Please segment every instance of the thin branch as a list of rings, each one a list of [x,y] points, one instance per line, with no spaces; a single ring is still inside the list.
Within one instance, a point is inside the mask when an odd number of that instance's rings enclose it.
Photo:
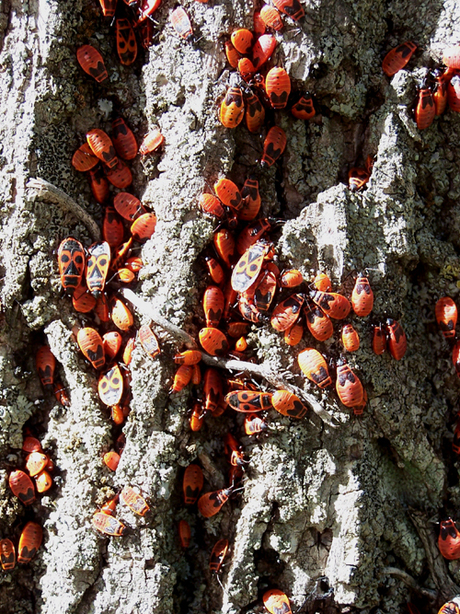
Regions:
[[[385,574],[398,577],[410,588],[422,596],[427,597],[430,601],[434,601],[438,598],[438,594],[435,590],[427,589],[419,585],[414,578],[404,571],[394,567],[384,567],[381,574]]]
[[[59,206],[63,210],[74,215],[78,219],[85,225],[94,241],[101,241],[101,232],[97,224],[87,212],[61,189],[46,181],[40,178],[31,178],[27,184],[26,187],[37,191],[40,198],[47,200]]]
[[[277,373],[274,372],[268,363],[259,364],[255,364],[251,362],[214,357],[202,351],[202,359],[205,364],[219,368],[237,372],[243,372],[262,377],[274,387],[278,389],[289,390],[305,401],[318,416],[326,423],[335,429],[340,425],[335,420],[331,414],[324,409],[315,397],[305,392],[299,388],[290,384]],[[158,314],[147,302],[139,297],[131,290],[124,288],[119,291],[123,296],[137,308],[140,313],[154,321],[158,325],[170,333],[174,337],[191,345],[197,347],[196,340],[180,328],[172,324],[166,319]]]

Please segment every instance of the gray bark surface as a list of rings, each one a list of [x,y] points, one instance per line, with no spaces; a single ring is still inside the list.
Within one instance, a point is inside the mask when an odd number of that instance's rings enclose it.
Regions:
[[[287,18],[272,63],[284,66],[299,89],[314,92],[322,112],[309,124],[279,113],[289,143],[280,164],[265,171],[258,169],[264,214],[286,218],[276,245],[280,265],[299,268],[306,278],[326,269],[337,288],[353,272],[368,268],[376,299],[372,318],[355,322],[363,345],[351,359],[370,397],[361,420],[339,405],[334,393],[321,393],[301,377],[295,356],[310,340],[291,350],[270,327],[253,328],[250,336],[259,360],[313,396],[338,424],[335,428],[312,413],[295,423],[271,410],[269,435],[255,440],[243,436],[241,417],[228,411],[193,434],[188,427],[189,391],[168,395],[174,371],[172,356],[184,347],[155,324],[163,353],[152,361],[137,347],[132,364],[132,410],[125,424],[126,446],[115,474],[103,466],[102,455],[113,444],[113,424],[97,397],[95,372],[78,352],[71,329],[83,321],[61,291],[55,251],[63,237],[73,235],[87,246],[94,240],[84,222],[26,184],[39,177],[59,187],[99,224],[102,208],[94,202],[86,177],[75,171],[69,162],[90,128],[109,129],[113,110],[121,113],[139,139],[157,124],[166,138],[163,152],[132,163],[134,193],[156,212],[158,223],[154,236],[140,250],[145,266],[135,293],[163,316],[197,338],[201,296],[207,283],[201,251],[210,243],[215,223],[197,209],[200,192],[226,174],[241,185],[261,154],[262,136],[224,129],[218,119],[218,103],[227,86],[229,74],[221,41],[236,27],[252,27],[252,2],[185,3],[199,41],[192,46],[176,36],[168,20],[174,4],[164,2],[155,14],[158,35],[149,51],[142,51],[132,68],[118,64],[113,27],[102,18],[97,0],[9,0],[0,5],[0,105],[1,280],[0,363],[0,537],[11,537],[32,517],[44,526],[44,544],[31,564],[0,575],[0,611],[5,614],[261,613],[263,591],[277,587],[288,593],[294,611],[303,604],[303,612],[407,613],[406,602],[415,601],[422,614],[434,612],[457,592],[460,576],[458,562],[445,563],[436,547],[439,520],[460,510],[459,463],[451,449],[460,389],[447,346],[434,321],[434,304],[444,294],[459,302],[460,156],[460,118],[450,110],[423,132],[417,130],[411,111],[417,88],[429,69],[440,63],[445,45],[460,40],[459,2],[303,1],[307,16],[297,25]],[[197,458],[204,468],[207,491],[226,486],[228,465],[223,456],[222,438],[234,428],[250,459],[244,489],[208,521],[181,504],[182,469]],[[57,466],[56,486],[28,510],[9,492],[7,477],[22,461],[23,424],[33,424]],[[127,483],[138,488],[147,498],[152,511],[142,519],[120,505],[117,516],[133,529],[127,537],[108,539],[96,534],[90,523],[95,509]],[[369,321],[400,319],[408,337],[408,353],[401,362],[372,354]],[[59,372],[72,400],[66,410],[43,392],[35,368],[35,349],[46,340],[59,363]],[[77,64],[75,50],[86,42],[99,48],[109,71],[108,85],[97,85]],[[380,70],[383,54],[406,39],[420,46],[408,67],[389,81]],[[377,156],[368,189],[353,195],[345,185],[348,168],[363,164],[368,153]],[[213,543],[226,536],[232,545],[221,578],[224,591],[207,568]],[[176,535],[180,518],[192,524],[193,537],[191,550],[183,554]],[[337,335],[318,348],[336,358],[340,352]],[[138,325],[151,321],[138,312]]]

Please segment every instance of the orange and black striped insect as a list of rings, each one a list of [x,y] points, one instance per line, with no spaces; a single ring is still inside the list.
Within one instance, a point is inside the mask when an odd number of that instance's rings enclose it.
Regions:
[[[253,33],[249,30],[244,28],[239,29],[234,31],[231,35],[231,41],[234,47],[240,54],[245,55],[249,54],[253,43],[254,37]]]
[[[86,172],[92,169],[99,163],[99,159],[92,153],[92,151],[87,142],[86,142],[77,149],[72,158],[72,164],[77,171],[82,172]]]
[[[428,128],[432,123],[434,119],[436,111],[432,92],[429,87],[422,87],[418,93],[418,97],[415,109],[415,119],[418,130],[421,130]],[[460,103],[459,108],[460,110]]]
[[[272,166],[284,152],[287,142],[286,135],[283,129],[277,126],[273,126],[269,131],[264,141],[263,150],[263,154],[260,162],[261,168],[266,168]]]
[[[387,335],[388,349],[395,360],[401,360],[406,353],[407,345],[407,341],[405,333],[401,325],[396,320],[390,319],[386,319],[385,330]]]
[[[277,287],[277,280],[275,274],[267,269],[260,272],[257,282],[249,291],[250,293],[254,288],[254,304],[258,310],[264,313],[268,311],[274,298]]]
[[[126,192],[120,192],[114,197],[113,206],[121,217],[129,221],[134,221],[138,216],[146,212],[138,198],[131,194]]]
[[[368,400],[368,398],[367,393],[365,389],[363,389],[363,398],[361,404],[357,405],[353,407],[353,415],[358,416],[362,415],[367,404]]]
[[[183,482],[184,503],[187,505],[192,505],[196,502],[203,487],[204,479],[202,470],[197,464],[190,464],[186,469],[184,473]]]
[[[454,301],[449,297],[442,297],[437,302],[435,308],[435,315],[437,323],[442,333],[446,339],[453,338],[455,337],[455,331],[458,315],[457,307]]]
[[[122,220],[113,206],[107,206],[105,209],[102,230],[103,238],[110,246],[115,248],[123,241],[124,233],[124,228]]]
[[[96,300],[96,304],[94,308],[95,313],[101,322],[105,323],[110,321],[110,317],[108,301],[106,296],[103,292]]]
[[[387,76],[391,77],[397,72],[406,66],[418,46],[413,43],[414,42],[408,41],[394,48],[387,53],[382,63],[382,69]]]
[[[120,189],[126,189],[132,183],[133,179],[131,171],[124,161],[119,157],[117,164],[114,168],[106,168],[105,173],[108,180],[112,185]]]
[[[296,269],[290,269],[282,272],[279,278],[279,283],[281,287],[286,288],[290,288],[295,287],[303,283],[303,276],[301,272]]]
[[[242,199],[242,206],[238,213],[238,219],[245,221],[251,221],[257,217],[261,206],[261,199],[259,191],[259,183],[257,179],[254,175],[250,175],[246,180],[241,191]]]
[[[273,407],[271,401],[272,397],[272,393],[267,393],[249,390],[238,390],[228,393],[225,397],[224,401],[234,409],[234,410],[245,413],[256,413]]]
[[[258,38],[253,47],[252,52],[252,60],[254,67],[258,70],[260,70],[261,66],[266,63],[273,53],[275,49],[277,42],[275,37],[271,34],[263,34]]]
[[[170,20],[173,27],[177,34],[190,43],[193,39],[193,31],[191,23],[189,18],[187,14],[183,8],[179,6],[174,10],[170,16]]]
[[[435,80],[435,85],[433,93],[433,99],[435,106],[435,115],[440,116],[445,110],[447,105],[448,99],[448,85],[449,79],[445,77],[444,73],[441,70],[437,69],[432,73]]]
[[[232,233],[228,230],[223,228],[214,233],[213,237],[213,241],[216,251],[218,255],[229,268],[231,265],[231,261],[234,255],[235,251],[235,240]]]
[[[315,290],[310,290],[310,298],[330,317],[334,319],[343,319],[347,317],[351,309],[350,301],[344,296],[340,294],[331,292],[322,292]]]
[[[147,155],[147,154],[158,150],[164,142],[164,137],[158,128],[154,128],[145,136],[141,143],[139,147],[139,153],[142,155]]]
[[[351,298],[351,305],[356,315],[360,317],[365,317],[370,314],[373,308],[374,297],[368,278],[361,273],[359,273],[355,282]]]
[[[40,452],[42,449],[40,441],[35,437],[29,435],[25,437],[23,441],[22,448],[23,451],[29,453],[27,454],[34,452]]]
[[[110,168],[114,168],[118,162],[115,149],[109,136],[101,129],[91,129],[86,135],[87,141],[90,148],[95,156]]]
[[[226,178],[220,178],[214,185],[214,190],[218,198],[223,204],[232,209],[237,210],[241,207],[242,196],[238,188],[234,182]]]
[[[116,31],[117,51],[121,64],[128,66],[134,62],[137,56],[137,44],[135,34],[130,22],[128,19],[116,19]]]
[[[455,522],[450,518],[447,519],[440,522],[440,531],[438,539],[438,547],[443,557],[448,560],[455,560],[460,558],[460,533],[456,527]]]
[[[246,112],[245,119],[248,130],[252,133],[258,133],[260,130],[265,120],[265,109],[257,95],[249,88],[245,88],[244,93],[244,97],[246,108]]]
[[[141,215],[133,222],[130,228],[131,233],[134,239],[139,242],[147,240],[151,238],[155,231],[157,220],[155,213],[149,212]]]
[[[234,490],[233,486],[228,488],[206,493],[199,498],[198,503],[198,511],[206,518],[210,518],[219,512],[222,507],[228,500]]]
[[[99,377],[98,388],[99,397],[104,404],[108,406],[113,406],[119,404],[123,395],[124,385],[123,378],[119,366],[115,365]]]
[[[131,160],[136,157],[138,150],[138,146],[134,134],[121,116],[112,122],[112,140],[116,151],[119,156],[125,160]]]
[[[298,321],[290,327],[284,331],[284,340],[286,344],[292,347],[298,344],[302,340],[304,332],[304,327],[302,321]]]
[[[244,81],[249,82],[256,72],[256,70],[250,59],[245,57],[239,59],[237,68],[240,75]]]
[[[230,129],[236,128],[240,124],[243,119],[245,110],[243,95],[243,91],[239,85],[239,77],[232,74],[230,85],[220,106],[219,115],[219,119],[223,126]]]
[[[225,275],[222,267],[215,258],[209,256],[205,256],[205,261],[210,275],[213,282],[220,285],[225,281]]]
[[[220,539],[214,546],[211,553],[209,565],[209,569],[213,572],[218,573],[224,560],[228,550],[229,544],[228,539]]]
[[[92,516],[92,521],[93,527],[102,533],[106,535],[115,536],[121,536],[125,535],[128,531],[127,527],[117,519],[113,516],[103,512],[97,512]]]
[[[300,294],[293,294],[278,304],[273,311],[271,318],[271,324],[273,328],[279,332],[283,332],[295,324],[300,315],[302,307],[305,301],[304,295]]]
[[[242,317],[246,320],[255,324],[261,323],[265,323],[267,321],[267,317],[262,313],[258,309],[253,302],[253,301],[246,298],[245,294],[240,294],[238,298],[238,308]]]
[[[100,204],[104,204],[109,196],[109,184],[99,165],[97,167],[89,171],[89,178],[91,190],[96,201]]]
[[[115,297],[113,304],[110,314],[113,324],[120,330],[124,332],[128,331],[132,326],[134,322],[134,319],[132,314],[128,307],[119,299]]]
[[[211,367],[207,367],[204,376],[203,390],[204,398],[204,410],[212,412],[214,414],[222,403],[223,393],[223,387],[222,378],[219,371]]]
[[[16,564],[16,553],[14,545],[12,541],[6,538],[1,540],[0,541],[0,560],[2,567],[3,571],[8,571],[14,569]]]
[[[246,291],[255,283],[265,261],[274,258],[274,248],[272,243],[264,240],[259,240],[248,248],[241,257],[234,268],[231,279],[231,284],[234,291],[242,293]]]
[[[110,246],[106,241],[94,243],[88,248],[88,253],[89,257],[87,262],[86,275],[86,280],[87,286],[92,295],[96,298],[100,296],[104,289],[110,265],[111,253]]]
[[[331,280],[327,274],[323,273],[318,273],[315,277],[312,283],[313,287],[322,292],[329,292],[332,288]]]
[[[58,251],[58,263],[62,287],[68,293],[73,294],[76,288],[80,285],[85,269],[86,261],[84,248],[80,242],[70,237],[63,240],[60,244]]]
[[[236,247],[238,254],[242,255],[255,243],[260,240],[265,233],[270,230],[272,225],[268,218],[262,218],[246,226],[239,234],[236,243]]]
[[[282,109],[286,107],[291,90],[291,82],[288,73],[281,67],[273,67],[267,74],[265,84],[266,88],[266,92],[269,98],[271,104],[274,109]]]
[[[31,477],[35,476],[45,469],[49,461],[49,457],[41,451],[34,451],[29,454],[26,458],[26,465],[25,467]]]
[[[298,358],[298,363],[304,375],[311,381],[323,389],[331,385],[333,380],[331,379],[326,361],[322,355],[316,349],[308,348],[299,353]]]
[[[304,10],[302,6],[298,0],[273,0],[273,3],[278,10],[283,13],[287,15],[296,21],[299,21],[305,14]]]
[[[83,70],[98,82],[104,81],[108,76],[102,55],[92,45],[85,45],[77,49],[77,60]]]
[[[184,364],[187,365],[193,365],[197,364],[201,361],[202,357],[202,353],[198,350],[186,350],[186,351],[175,355],[173,358],[175,364],[180,365]]]
[[[201,208],[204,212],[214,216],[220,219],[224,217],[225,211],[219,199],[215,196],[211,194],[207,193],[202,193],[199,199],[199,204]]]
[[[198,401],[194,403],[192,411],[189,422],[190,428],[193,432],[197,432],[202,429],[203,423],[203,419],[206,413],[203,409],[201,403]]]
[[[219,329],[211,327],[205,327],[199,331],[199,341],[205,351],[212,356],[223,356],[227,354],[229,349],[228,341],[224,333],[219,330]]]
[[[39,378],[44,388],[52,388],[54,381],[54,375],[56,364],[56,360],[49,347],[43,344],[38,350],[36,356],[36,366]]]
[[[308,307],[308,308],[304,310],[308,329],[314,338],[319,341],[324,341],[333,336],[333,326],[329,316],[325,314],[321,308],[317,306]]]
[[[175,374],[172,387],[171,388],[171,392],[179,392],[186,386],[190,383],[193,373],[193,366],[187,365],[180,365]]]
[[[385,352],[387,344],[387,340],[386,335],[384,328],[382,324],[378,324],[373,326],[372,348],[375,354],[381,355]]]
[[[293,116],[297,119],[304,120],[308,120],[314,117],[316,113],[315,106],[314,108],[313,98],[308,94],[304,94],[291,108],[291,112]]]
[[[139,515],[144,516],[150,509],[145,500],[142,496],[135,491],[132,487],[128,486],[124,486],[120,494],[120,500],[124,503],[134,512]]]
[[[279,12],[277,9],[269,5],[264,5],[260,11],[260,17],[263,21],[266,27],[271,28],[276,31],[281,31],[284,25]]]
[[[179,537],[181,544],[182,548],[186,549],[190,546],[191,536],[191,529],[189,523],[185,520],[180,520],[178,526]]]
[[[336,390],[340,400],[346,407],[354,407],[362,404],[364,392],[361,382],[348,364],[342,359],[340,359],[337,364],[337,371]]]
[[[160,348],[158,340],[156,336],[152,330],[149,325],[143,325],[139,330],[139,340],[143,348],[148,355],[152,358],[156,357],[160,352]]]
[[[309,408],[296,395],[286,390],[277,390],[272,396],[272,406],[281,414],[293,418],[302,419],[306,414]]]
[[[451,110],[455,112],[460,112],[460,75],[454,75],[449,82],[447,88],[448,103]]]
[[[27,474],[21,470],[16,470],[9,475],[9,485],[14,495],[19,498],[24,505],[31,505],[35,500],[35,490],[33,482]]]
[[[97,302],[94,296],[91,295],[88,290],[85,281],[74,291],[72,298],[72,303],[75,310],[80,313],[88,313],[96,307]]]
[[[272,589],[264,593],[263,598],[264,605],[267,610],[272,614],[292,614],[289,600],[286,594],[281,591],[277,589]]]
[[[345,324],[342,329],[341,338],[344,349],[349,352],[353,352],[359,350],[360,343],[359,336],[357,332],[351,324]]]
[[[19,541],[17,561],[20,563],[29,563],[36,554],[42,542],[43,536],[43,531],[41,526],[35,522],[28,522],[25,526],[21,533]]]
[[[231,41],[227,40],[224,44],[225,52],[227,60],[232,68],[237,69],[238,63],[241,58],[241,54],[236,50]]]

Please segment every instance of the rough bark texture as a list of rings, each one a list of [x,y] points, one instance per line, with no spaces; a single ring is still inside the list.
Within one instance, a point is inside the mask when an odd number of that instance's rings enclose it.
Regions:
[[[403,322],[410,346],[402,362],[372,355],[368,320],[356,323],[363,343],[354,361],[371,399],[362,419],[352,419],[330,393],[321,396],[299,376],[295,356],[310,340],[292,352],[275,332],[264,326],[250,333],[259,359],[295,375],[294,381],[316,397],[341,425],[335,429],[313,417],[294,423],[279,415],[269,415],[275,430],[258,441],[239,436],[250,459],[244,490],[209,521],[182,507],[180,484],[183,467],[198,458],[204,468],[208,491],[225,486],[228,466],[222,455],[222,436],[242,421],[232,413],[208,422],[199,434],[188,431],[188,391],[169,397],[176,341],[157,328],[164,353],[153,362],[136,349],[132,366],[132,411],[123,429],[128,442],[115,475],[102,465],[102,454],[112,443],[113,427],[95,392],[95,374],[76,349],[71,330],[80,321],[61,292],[54,249],[69,234],[90,245],[89,231],[70,214],[25,187],[29,177],[40,177],[63,189],[99,222],[102,208],[94,203],[85,177],[75,172],[69,161],[90,127],[108,128],[112,111],[120,112],[139,137],[158,124],[165,137],[164,153],[133,163],[135,193],[154,209],[159,219],[154,237],[141,249],[145,266],[136,292],[162,314],[194,335],[201,329],[199,299],[205,286],[204,263],[196,258],[211,239],[214,223],[197,210],[197,196],[222,173],[241,183],[260,157],[262,139],[242,127],[230,132],[218,123],[216,99],[225,91],[228,76],[221,38],[236,27],[252,27],[252,2],[185,3],[200,40],[193,46],[176,37],[168,20],[174,5],[165,2],[155,14],[159,36],[130,69],[120,66],[115,52],[113,27],[101,17],[97,0],[6,0],[0,13],[1,179],[1,245],[2,307],[0,359],[0,529],[2,537],[13,535],[32,516],[45,526],[45,543],[32,563],[0,576],[0,608],[3,613],[89,614],[261,612],[263,591],[277,586],[287,592],[296,608],[307,599],[303,612],[403,613],[410,599],[426,614],[454,595],[460,576],[456,562],[446,565],[436,551],[437,526],[429,520],[459,513],[458,463],[450,448],[460,390],[447,347],[434,322],[434,303],[446,293],[459,302],[459,116],[449,111],[424,132],[417,131],[410,110],[422,77],[441,60],[443,45],[460,40],[459,2],[305,1],[306,18],[297,25],[287,19],[273,62],[284,66],[299,89],[315,92],[322,113],[309,124],[280,113],[279,123],[286,131],[289,144],[280,164],[266,171],[259,170],[264,214],[287,218],[276,247],[281,264],[297,267],[307,276],[326,269],[338,286],[351,272],[368,267],[376,298],[375,321],[391,315]],[[28,511],[9,492],[6,476],[20,462],[23,425],[33,424],[58,467],[57,486]],[[91,530],[90,518],[98,505],[125,483],[137,486],[148,498],[153,512],[141,519],[124,508],[119,516],[134,529],[126,538],[104,539]],[[72,399],[66,411],[43,393],[34,366],[35,349],[46,340],[60,363],[60,373]],[[75,55],[77,46],[94,43],[105,56],[111,82],[99,86],[79,69]],[[408,68],[389,80],[381,72],[382,54],[407,39],[421,46]],[[377,156],[368,190],[354,195],[344,185],[348,168],[363,163],[368,153]],[[209,553],[216,539],[228,537],[232,546],[220,586],[208,570]],[[185,517],[193,527],[193,547],[184,555],[177,541],[177,521]],[[437,596],[433,602],[406,584],[399,568]],[[336,341],[321,348],[334,357],[341,351]]]

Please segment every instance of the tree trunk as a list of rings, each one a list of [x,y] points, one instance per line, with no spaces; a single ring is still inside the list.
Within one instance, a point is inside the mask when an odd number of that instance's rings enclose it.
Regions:
[[[217,109],[231,77],[222,42],[236,27],[252,27],[252,2],[186,3],[197,42],[186,42],[175,33],[169,20],[174,5],[165,3],[155,12],[154,43],[130,67],[119,64],[112,20],[103,18],[97,0],[8,0],[2,3],[0,94],[2,98],[1,147],[1,274],[2,278],[0,444],[0,535],[16,541],[25,522],[33,520],[44,526],[44,542],[34,560],[0,576],[0,610],[5,614],[253,613],[261,612],[264,591],[278,587],[290,597],[293,611],[387,613],[406,612],[410,600],[424,613],[433,613],[456,593],[460,578],[458,564],[444,562],[437,549],[438,520],[456,515],[460,505],[458,463],[451,449],[460,387],[450,359],[450,348],[435,325],[434,304],[445,294],[458,301],[460,282],[459,231],[459,118],[449,110],[424,131],[417,130],[411,110],[426,71],[441,63],[444,45],[460,40],[459,4],[355,1],[304,3],[306,16],[297,23],[287,17],[271,62],[288,70],[295,91],[314,93],[318,112],[311,122],[296,120],[286,111],[276,112],[275,121],[287,132],[287,148],[280,161],[267,170],[258,166],[264,138],[241,127],[228,131],[219,122]],[[145,264],[134,292],[158,313],[196,338],[203,323],[200,301],[207,283],[203,253],[210,253],[216,221],[198,210],[198,197],[221,176],[231,177],[240,187],[251,172],[260,180],[263,215],[284,220],[272,232],[280,268],[299,268],[307,281],[322,270],[348,295],[358,271],[367,270],[376,299],[371,317],[352,320],[361,337],[361,349],[349,358],[370,398],[361,418],[342,406],[332,391],[321,392],[301,375],[296,358],[302,348],[315,346],[335,362],[341,354],[337,321],[333,339],[321,345],[306,335],[300,345],[291,349],[269,325],[253,326],[249,339],[258,361],[313,396],[330,418],[323,420],[313,412],[297,422],[270,410],[267,419],[273,429],[257,439],[244,436],[241,416],[229,408],[221,418],[209,417],[200,432],[191,432],[187,413],[193,401],[189,387],[178,393],[169,392],[175,368],[171,357],[186,347],[155,323],[163,353],[153,360],[138,346],[131,362],[131,412],[122,428],[127,443],[115,474],[101,460],[119,433],[97,395],[97,374],[77,349],[73,330],[95,320],[74,312],[70,298],[62,293],[55,251],[63,239],[72,235],[87,247],[94,241],[87,226],[57,199],[26,184],[39,177],[61,189],[100,225],[103,208],[94,201],[86,176],[74,170],[70,160],[91,127],[110,131],[111,121],[121,114],[140,140],[152,126],[159,126],[166,140],[162,151],[134,159],[132,191],[158,216],[155,234],[138,250]],[[195,460],[204,468],[205,492],[227,487],[229,466],[223,452],[223,437],[231,430],[242,444],[249,461],[242,491],[235,493],[219,514],[207,520],[182,503],[183,468]],[[23,466],[23,427],[31,428],[56,464],[54,487],[27,509],[8,489],[8,473]],[[152,511],[140,518],[120,503],[116,514],[131,530],[128,536],[105,538],[90,525],[95,510],[128,483],[145,496]],[[400,361],[372,354],[370,325],[391,317],[401,322],[408,337],[408,354]],[[65,409],[41,388],[35,366],[35,351],[46,342],[58,361],[58,373],[70,395],[71,405]],[[105,58],[109,79],[99,84],[79,68],[75,51],[83,44],[95,45]],[[420,47],[406,68],[390,79],[382,73],[381,62],[385,52],[408,39]],[[346,187],[348,169],[363,165],[368,154],[376,158],[368,188],[355,194]],[[227,537],[231,546],[219,582],[209,570],[209,555],[216,540]],[[192,546],[183,552],[177,537],[177,523],[183,518],[192,526]],[[137,328],[151,319],[135,310]],[[257,378],[263,389],[274,391],[268,380]]]

